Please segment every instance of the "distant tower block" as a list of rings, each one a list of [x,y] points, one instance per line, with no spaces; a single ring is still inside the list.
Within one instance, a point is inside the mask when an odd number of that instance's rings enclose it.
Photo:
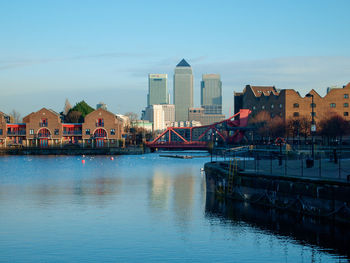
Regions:
[[[148,89],[147,106],[158,104],[169,104],[169,96],[167,84],[167,74],[149,74],[148,78],[149,86],[148,84]]]
[[[188,121],[188,109],[193,107],[193,77],[192,70],[191,66],[187,63],[185,59],[182,59],[177,65],[175,69],[174,80],[174,93],[175,115],[175,121]]]

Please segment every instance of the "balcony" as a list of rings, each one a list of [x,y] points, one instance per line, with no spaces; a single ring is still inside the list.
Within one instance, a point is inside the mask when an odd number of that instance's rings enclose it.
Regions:
[[[40,125],[38,126],[43,127],[48,127],[48,123],[46,122],[47,123],[42,122],[38,124]]]
[[[81,130],[79,131],[63,131],[63,135],[80,135],[81,136],[82,135],[82,131]]]
[[[104,123],[102,122],[100,123],[96,123],[96,127],[104,127]]]
[[[7,135],[12,136],[24,136],[26,135],[26,131],[7,131]]]

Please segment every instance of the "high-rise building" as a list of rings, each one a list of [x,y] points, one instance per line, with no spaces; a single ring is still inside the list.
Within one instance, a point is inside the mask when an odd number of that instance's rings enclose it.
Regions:
[[[174,105],[168,104],[155,104],[147,107],[146,108],[143,112],[142,116],[142,120],[146,120],[152,122],[153,126],[153,131],[160,131],[166,129],[175,119],[175,109]]]
[[[185,59],[182,59],[177,65],[175,69],[174,80],[174,93],[175,115],[175,121],[188,121],[188,109],[193,107],[193,79],[192,70],[191,66],[187,63]]]
[[[218,74],[204,74],[203,76],[202,74],[201,89],[201,107],[204,108],[204,113],[207,114],[222,114],[222,83],[220,79],[220,75]]]
[[[156,104],[169,104],[169,96],[167,84],[167,74],[149,74],[149,85],[147,101],[147,106],[153,105]]]

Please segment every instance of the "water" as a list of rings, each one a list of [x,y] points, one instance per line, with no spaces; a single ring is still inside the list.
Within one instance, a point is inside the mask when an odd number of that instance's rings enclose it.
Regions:
[[[210,158],[197,158],[189,160],[164,158],[155,153],[141,156],[120,156],[112,160],[107,156],[85,157],[86,163],[82,164],[82,157],[57,156],[47,157],[21,156],[0,157],[0,262],[194,262],[347,262],[347,239],[323,243],[312,238],[315,231],[304,237],[297,234],[306,232],[302,229],[286,228],[285,216],[279,217],[278,221],[266,221],[272,213],[262,209],[249,207],[245,204],[229,205],[224,201],[206,195],[204,175],[199,171]],[[259,211],[267,214],[262,214],[262,220],[257,216]]]

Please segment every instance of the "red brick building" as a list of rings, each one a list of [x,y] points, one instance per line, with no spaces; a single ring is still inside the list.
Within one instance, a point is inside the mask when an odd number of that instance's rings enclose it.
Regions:
[[[122,139],[123,127],[123,121],[114,114],[101,108],[92,112],[85,117],[84,123],[63,123],[59,114],[50,109],[42,108],[41,110],[31,113],[23,118],[23,123],[10,123],[10,118],[5,114],[0,111],[0,147],[5,147],[13,145],[17,146],[36,147],[62,147],[72,145],[78,145],[82,147],[118,147],[122,145],[120,141]]]
[[[84,122],[82,126],[83,134],[82,138],[84,142],[86,141],[91,147],[118,146],[122,137],[123,127],[123,121],[114,114],[106,110],[100,108],[96,110],[85,116]]]
[[[271,117],[280,116],[284,120],[305,116],[311,119],[312,107],[312,97],[303,97],[296,91],[292,89],[277,90],[274,86],[253,86],[247,85],[243,91],[244,92],[235,92],[234,96],[235,114],[242,108],[248,109],[252,110],[251,117],[253,117],[262,111],[270,112]],[[331,89],[323,98],[313,89],[309,93],[313,95],[314,103],[315,121],[317,122],[333,113],[340,115],[350,122],[349,109],[350,100],[349,98],[350,92],[350,83],[342,88]]]

